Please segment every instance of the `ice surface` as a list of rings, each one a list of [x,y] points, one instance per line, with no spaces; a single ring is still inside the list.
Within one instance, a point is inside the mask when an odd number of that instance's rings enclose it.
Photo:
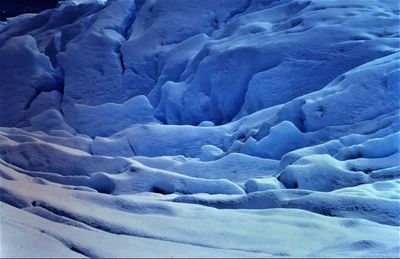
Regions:
[[[146,125],[147,124],[159,124],[159,122],[154,116],[153,108],[145,96],[136,96],[131,99],[126,101],[121,104],[111,103],[107,103],[95,106],[80,104],[75,104],[69,111],[71,118],[69,121],[70,125],[74,126],[77,131],[92,137],[99,136],[109,136],[126,128],[136,124]]]
[[[282,1],[266,0],[66,0],[53,9],[37,14],[23,14],[0,24],[0,257],[341,257],[400,257],[400,58],[399,3],[388,0],[286,0]]]
[[[1,107],[0,124],[3,126],[13,126],[23,121],[25,112],[30,106],[32,101],[37,97],[40,92],[55,90],[57,89],[57,81],[54,74],[54,70],[48,57],[39,51],[35,39],[28,35],[9,39],[0,49],[0,65],[2,69],[0,71],[1,89],[0,93]]]

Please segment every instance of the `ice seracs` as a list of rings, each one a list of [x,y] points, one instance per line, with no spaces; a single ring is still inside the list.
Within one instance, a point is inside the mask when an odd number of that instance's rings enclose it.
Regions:
[[[0,171],[1,257],[25,256],[54,257],[399,257],[400,203],[399,197],[400,158],[399,7],[396,1],[264,0],[108,0],[69,0],[39,14],[25,14],[0,23]]]

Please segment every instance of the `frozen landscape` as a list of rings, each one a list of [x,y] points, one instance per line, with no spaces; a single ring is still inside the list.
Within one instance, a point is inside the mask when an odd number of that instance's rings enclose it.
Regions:
[[[57,7],[37,14],[24,14],[0,23],[0,257],[400,257],[400,8],[396,0],[83,0],[60,1]]]

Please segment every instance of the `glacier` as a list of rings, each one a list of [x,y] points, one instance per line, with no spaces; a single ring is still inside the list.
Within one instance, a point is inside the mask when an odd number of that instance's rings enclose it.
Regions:
[[[400,7],[396,1],[387,0],[111,0],[64,0],[57,7],[34,14],[22,14],[0,23],[0,257],[10,257],[288,257],[400,257]]]

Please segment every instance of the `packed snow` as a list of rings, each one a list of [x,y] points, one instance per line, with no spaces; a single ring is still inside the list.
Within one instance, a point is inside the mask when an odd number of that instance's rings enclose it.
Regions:
[[[57,7],[37,14],[24,14],[0,23],[0,257],[327,257],[400,257],[400,7],[395,0],[234,0],[64,0]]]

